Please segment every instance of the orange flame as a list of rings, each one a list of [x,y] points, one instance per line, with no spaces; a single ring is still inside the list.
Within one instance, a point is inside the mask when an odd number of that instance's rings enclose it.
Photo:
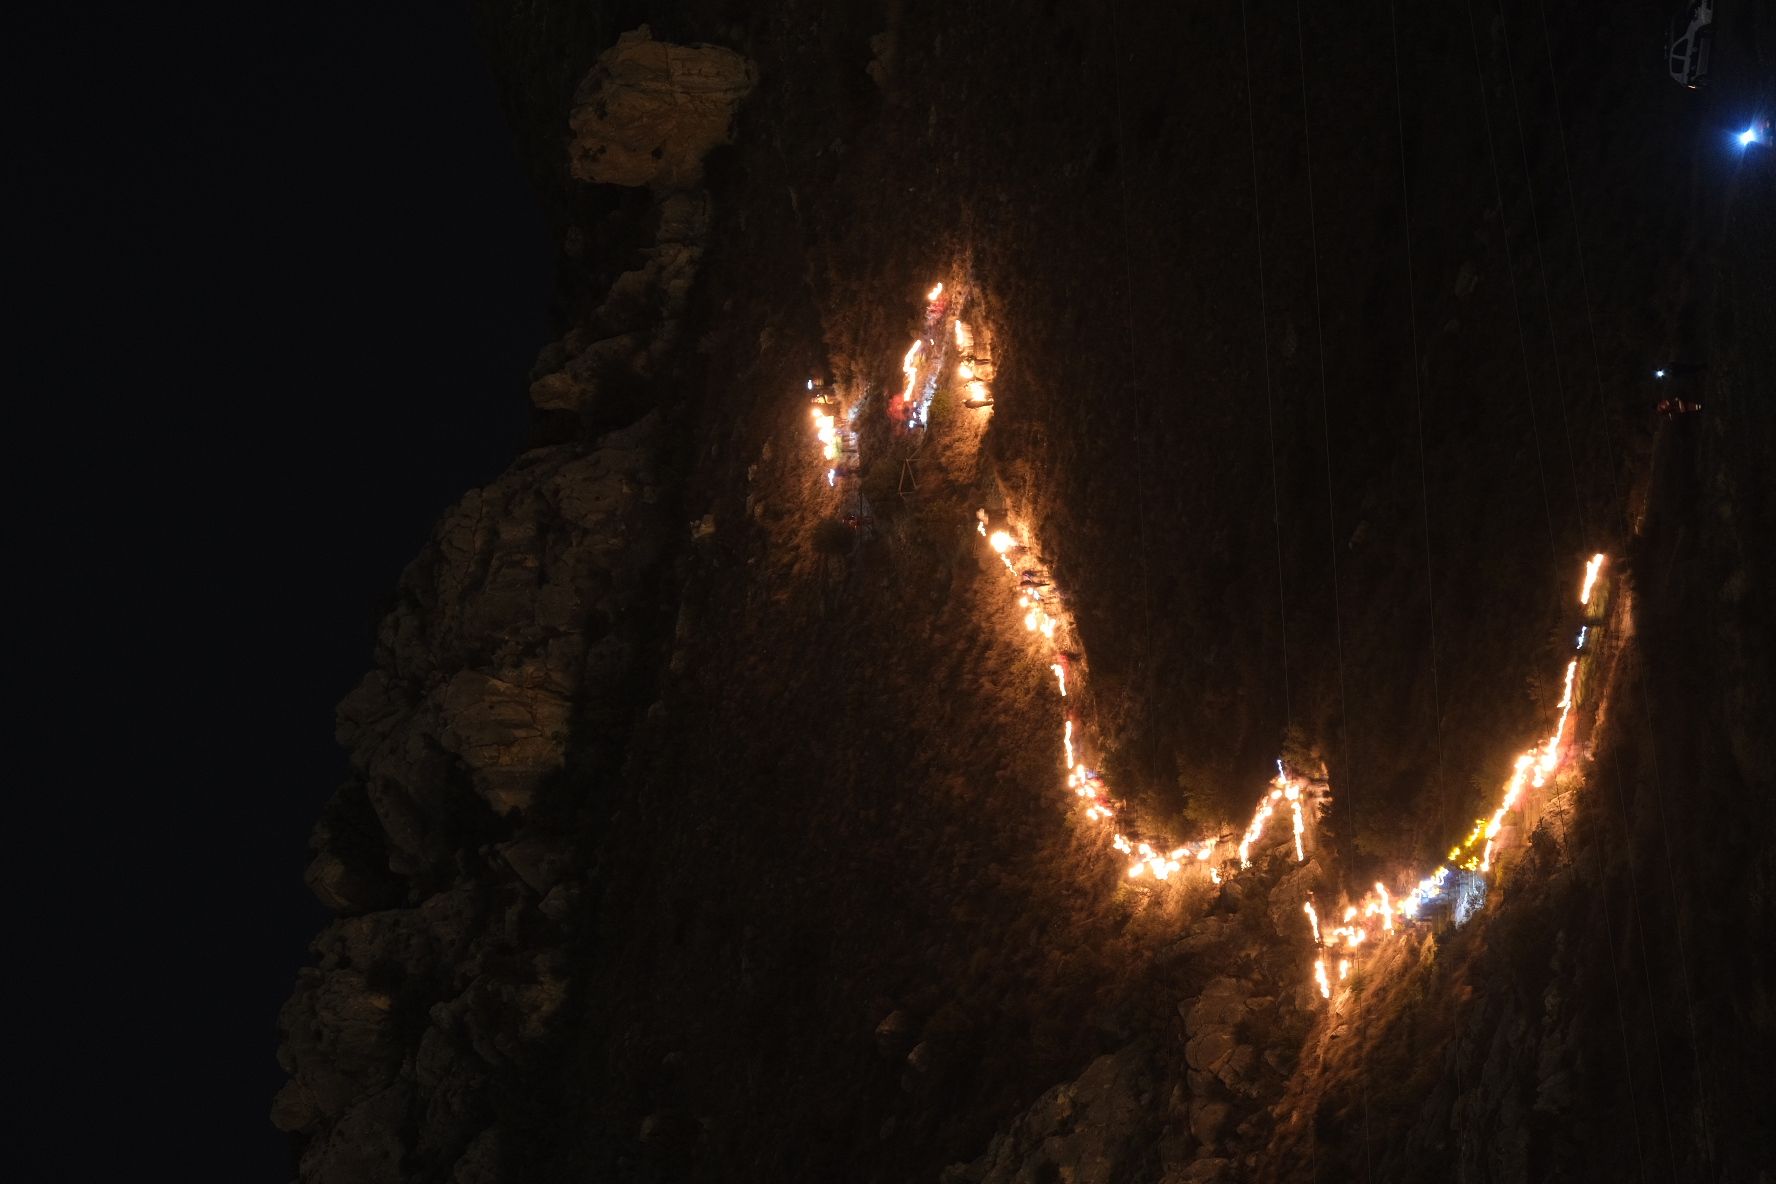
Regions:
[[[1587,562],[1581,593],[1579,598],[1581,605],[1588,605],[1593,587],[1605,558],[1604,553],[1597,553]]]

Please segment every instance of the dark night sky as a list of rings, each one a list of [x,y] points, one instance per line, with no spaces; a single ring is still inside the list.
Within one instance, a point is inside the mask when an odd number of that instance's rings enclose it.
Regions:
[[[437,514],[464,490],[493,476],[525,443],[525,369],[547,336],[553,262],[548,233],[503,121],[462,2],[286,5],[268,13],[141,6],[77,18],[8,17],[14,136],[9,287],[26,307],[14,361],[14,471],[34,474],[14,498],[15,581],[42,603],[15,613],[16,653],[37,693],[16,727],[45,764],[14,835],[26,837],[14,962],[34,980],[43,1002],[24,1032],[43,1066],[23,1177],[93,1179],[92,1154],[136,1165],[176,1163],[190,1178],[289,1179],[286,1148],[266,1117],[277,1084],[274,1018],[323,914],[301,885],[307,832],[344,765],[331,737],[332,706],[368,666],[373,619]]]

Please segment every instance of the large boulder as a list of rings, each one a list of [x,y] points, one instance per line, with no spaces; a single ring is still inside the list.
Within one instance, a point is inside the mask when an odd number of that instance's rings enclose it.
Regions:
[[[646,25],[622,35],[616,45],[604,53],[576,91],[571,118],[570,160],[574,177],[586,181],[665,189],[692,188],[701,182],[703,156],[714,146],[727,142],[734,113],[757,79],[753,64],[729,49],[706,45],[683,46],[654,41]]]

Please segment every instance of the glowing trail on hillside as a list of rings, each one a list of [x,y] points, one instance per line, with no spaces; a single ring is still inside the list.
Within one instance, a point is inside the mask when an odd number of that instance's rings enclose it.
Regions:
[[[1400,892],[1391,892],[1381,880],[1360,901],[1344,906],[1339,923],[1325,928],[1311,898],[1303,904],[1316,953],[1312,979],[1322,999],[1335,998],[1326,953],[1337,950],[1336,981],[1346,983],[1361,949],[1401,931],[1395,919],[1413,919],[1452,890],[1451,876],[1482,876],[1489,872],[1507,814],[1518,807],[1526,789],[1543,787],[1566,760],[1579,659],[1568,661],[1554,731],[1517,757],[1496,809],[1451,849],[1447,860]],[[1089,823],[1110,824],[1120,811],[1100,771],[1091,766],[1090,744],[1067,704],[1076,701],[1084,679],[1076,628],[1060,591],[1014,523],[992,530],[988,512],[977,510],[977,532],[1012,578],[1016,597],[1012,609],[1023,629],[1014,631],[1038,649],[1063,701],[1061,743],[1066,787]],[[1221,835],[1180,843],[1107,829],[1111,848],[1126,858],[1125,878],[1168,882],[1189,864],[1201,866],[1213,884],[1252,865],[1253,850],[1264,841],[1269,822],[1280,807],[1288,806],[1294,863],[1307,862],[1308,806],[1317,813],[1328,799],[1323,785],[1292,774],[1279,759],[1275,776],[1259,795],[1250,821],[1236,844]],[[927,294],[926,327],[937,336],[915,338],[901,361],[906,386],[890,407],[911,426],[924,426],[924,410],[938,381],[945,337],[940,324],[958,298],[942,301],[945,286],[938,282]],[[951,327],[960,358],[955,375],[984,406],[991,406],[984,382],[992,367],[974,354],[975,330],[958,317]],[[832,412],[817,404],[813,413],[818,437],[828,460],[838,455],[839,438]],[[1578,602],[1588,607],[1606,559],[1598,552],[1586,564]],[[927,358],[934,368],[921,397],[917,380]]]
[[[1347,982],[1359,951],[1381,937],[1397,934],[1396,917],[1413,918],[1448,890],[1453,868],[1447,864],[1437,867],[1402,894],[1391,893],[1381,880],[1358,903],[1345,906],[1339,923],[1323,930],[1311,900],[1304,905],[1316,948],[1340,950],[1335,981]],[[1451,850],[1450,860],[1471,875],[1491,871],[1496,842],[1507,814],[1517,808],[1526,789],[1544,786],[1566,758],[1578,663],[1576,656],[1567,665],[1557,721],[1549,736],[1519,756],[1496,809]],[[1263,842],[1271,818],[1285,805],[1289,808],[1294,862],[1305,863],[1307,822],[1304,807],[1307,781],[1290,775],[1279,760],[1276,777],[1259,798],[1250,821],[1232,854],[1239,870],[1251,867],[1254,848]],[[1026,633],[1038,632],[1052,644],[1057,629],[1072,634],[1072,622],[1048,607],[1060,601],[1032,585],[1032,568],[1021,573],[1007,556],[1016,551],[1028,564],[1032,549],[1008,529],[989,530],[985,510],[977,512],[979,531],[1020,585],[1016,604]],[[1167,881],[1189,860],[1209,865],[1219,844],[1215,837],[1181,845],[1134,839],[1120,832],[1113,835],[1112,847],[1128,858],[1127,879]],[[1107,822],[1116,816],[1099,773],[1080,764],[1075,718],[1065,714],[1062,738],[1068,788],[1084,802],[1087,821]],[[1324,954],[1315,962],[1315,981],[1323,998],[1332,999],[1332,980]],[[1063,699],[1069,694],[1064,668],[1057,653],[1048,664]],[[1588,601],[1603,559],[1596,556],[1588,567],[1582,594]],[[1222,883],[1221,867],[1208,866],[1212,883]]]

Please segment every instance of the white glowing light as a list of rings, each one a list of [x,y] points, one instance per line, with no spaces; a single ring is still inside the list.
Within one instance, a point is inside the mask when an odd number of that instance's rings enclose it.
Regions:
[[[936,301],[941,295],[945,286],[940,282],[935,285],[927,294],[927,301]]]
[[[1737,135],[1738,143],[1743,147],[1748,145],[1757,141],[1757,132],[1755,126],[1746,129]]]

